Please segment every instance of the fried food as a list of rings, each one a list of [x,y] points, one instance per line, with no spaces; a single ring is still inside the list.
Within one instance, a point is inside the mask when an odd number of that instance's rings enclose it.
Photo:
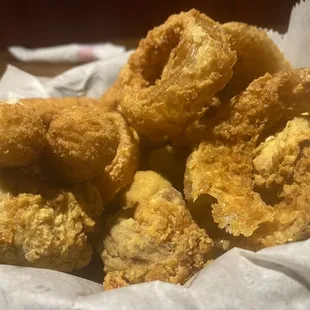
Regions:
[[[160,175],[154,171],[138,171],[135,175],[132,183],[122,196],[123,204],[124,208],[131,208],[136,207],[142,202],[146,200],[158,192],[159,190],[172,187],[171,183]]]
[[[199,143],[206,138],[210,121],[213,119],[220,108],[222,104],[218,97],[213,97],[208,107],[201,118],[195,121],[191,124],[182,132],[178,135],[170,138],[173,145],[180,147],[180,146],[187,147],[191,149],[198,147]]]
[[[258,190],[265,190],[272,191],[274,194],[284,183],[289,183],[293,176],[295,168],[296,162],[299,158],[301,150],[301,146],[310,140],[310,126],[309,119],[304,117],[297,117],[288,122],[284,130],[274,136],[269,137],[266,141],[260,144],[255,151],[255,156],[253,160],[255,183]]]
[[[128,126],[127,122],[121,114],[115,112],[111,112],[104,115],[113,123],[115,128],[118,130],[117,137],[118,144],[115,156],[113,160],[105,169],[103,173],[94,179],[94,184],[98,189],[101,194],[104,204],[108,203],[120,190],[132,182],[134,175],[138,168],[139,164],[139,138],[136,132]]]
[[[240,246],[256,250],[265,247],[284,243],[310,237],[308,228],[310,220],[310,196],[309,192],[310,178],[310,149],[308,145],[310,140],[310,122],[308,118],[297,117],[289,121],[284,129],[274,137],[269,138],[256,149],[255,156],[253,160],[254,167],[256,188],[262,195],[266,196],[266,190],[269,199],[273,204],[275,215],[274,219],[263,224],[256,230],[250,238],[241,242]]]
[[[152,139],[161,138],[178,134],[194,121],[200,118],[204,108],[219,90],[223,88],[232,76],[232,68],[236,60],[236,53],[232,51],[226,35],[221,25],[196,10],[192,10],[188,12],[170,16],[164,24],[151,30],[145,39],[140,41],[139,47],[131,56],[127,64],[120,73],[120,84],[119,103],[122,111],[128,122],[139,134]]]
[[[5,167],[19,167],[28,166],[37,160],[41,154],[46,143],[46,132],[41,120],[36,112],[20,104],[10,104],[3,101],[0,105],[0,166]]]
[[[144,201],[135,208],[120,211],[108,223],[103,243],[102,258],[106,274],[103,287],[107,290],[132,284],[156,280],[174,283],[184,283],[205,265],[207,253],[212,249],[212,241],[203,229],[199,229],[191,217],[182,198],[181,194],[171,187],[159,191],[148,199]]]
[[[54,116],[55,115],[63,110],[63,109],[71,107],[82,107],[101,110],[101,107],[104,113],[105,108],[101,105],[99,101],[95,99],[84,97],[66,97],[62,98],[30,98],[20,99],[20,102],[24,105],[30,108],[35,110],[40,116],[46,128],[48,128]]]
[[[220,99],[225,103],[227,102],[236,95],[245,90],[250,83],[255,79],[267,73],[273,74],[282,71],[291,69],[289,62],[284,57],[282,53],[273,41],[268,36],[265,30],[259,29],[257,27],[248,25],[244,23],[234,22],[231,22],[223,24],[223,28],[228,35],[231,48],[237,52],[237,57],[238,59],[233,68],[233,76],[222,91],[219,94]]]
[[[178,148],[168,145],[164,147],[158,148],[153,150],[148,157],[148,161],[150,169],[157,172],[161,174],[169,180],[173,185],[176,189],[181,190],[183,189],[183,184],[185,169],[186,160],[189,155],[189,151],[184,148]]]
[[[65,190],[51,184],[37,175],[27,174],[14,170],[1,171],[0,184],[0,215],[0,263],[51,269],[68,272],[86,266],[91,259],[92,249],[87,240],[87,233],[94,229],[95,223],[92,216],[102,212],[102,202],[99,194],[94,186],[86,185],[75,190]]]
[[[252,82],[245,92],[233,98],[228,105],[224,106],[217,115],[209,134],[209,140],[204,141],[200,144],[198,149],[193,152],[189,158],[185,178],[185,192],[188,200],[195,201],[200,195],[207,194],[218,200],[211,205],[213,218],[220,228],[224,228],[229,233],[235,236],[241,235],[250,236],[262,223],[272,221],[275,215],[274,209],[266,204],[254,190],[254,183],[252,179],[252,161],[257,139],[264,131],[269,129],[278,122],[285,121],[310,109],[308,102],[310,98],[310,69],[299,69],[276,74],[274,77],[268,74]]]
[[[107,165],[111,163],[116,154],[118,143],[118,133],[114,123],[104,114],[100,114],[90,109],[79,107],[71,107],[56,115],[50,125],[48,132],[48,150],[46,155],[48,158],[48,163],[65,178],[68,182],[76,182],[89,181],[104,172]]]

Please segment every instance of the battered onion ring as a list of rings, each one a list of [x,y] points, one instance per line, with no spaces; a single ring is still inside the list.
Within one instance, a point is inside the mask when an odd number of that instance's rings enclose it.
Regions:
[[[20,104],[11,104],[3,102],[4,103],[0,103],[0,166],[5,167],[21,167],[28,166],[37,160],[41,154],[46,143],[46,134],[45,129],[39,116],[36,112]]]
[[[106,166],[104,173],[94,179],[94,184],[98,189],[101,195],[104,204],[108,203],[118,192],[132,181],[139,164],[139,138],[135,131],[131,128],[130,128],[122,115],[114,112],[104,114],[114,124],[118,131],[118,139],[119,143],[117,149],[116,155],[113,160],[112,163]]]
[[[164,24],[151,30],[145,39],[141,41],[136,51],[132,55],[120,74],[120,88],[119,103],[122,111],[132,127],[140,134],[151,138],[155,138],[178,134],[194,121],[199,118],[204,107],[215,94],[224,87],[232,75],[232,68],[236,60],[236,53],[232,51],[222,27],[211,19],[195,10],[171,16]]]
[[[252,159],[257,140],[260,134],[278,122],[285,121],[304,112],[310,112],[310,68],[277,73],[274,77],[268,74],[252,82],[245,92],[235,98],[219,112],[216,118],[216,122],[210,132],[209,140],[202,142],[197,150],[193,152],[188,161],[185,180],[185,188],[187,199],[196,201],[201,194],[207,194],[217,199],[217,203],[212,205],[213,218],[220,228],[225,228],[227,232],[236,235],[250,236],[258,228],[260,224],[272,220],[274,216],[274,210],[265,203],[253,189],[254,185],[252,178]]]
[[[226,102],[234,96],[245,90],[248,85],[255,79],[267,73],[273,74],[285,70],[291,69],[290,65],[274,42],[269,38],[265,30],[259,29],[254,26],[251,26],[244,23],[232,22],[223,25],[224,30],[229,36],[229,42],[233,50],[237,52],[238,61],[234,64],[233,71],[234,73],[232,78],[225,87],[219,94],[220,98],[223,102]]]

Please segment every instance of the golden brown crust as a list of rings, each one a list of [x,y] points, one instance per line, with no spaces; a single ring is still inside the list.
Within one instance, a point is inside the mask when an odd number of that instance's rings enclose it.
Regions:
[[[244,23],[234,22],[231,22],[223,24],[223,28],[228,35],[229,41],[233,50],[237,51],[237,57],[238,59],[233,68],[233,76],[222,91],[219,94],[221,100],[225,103],[233,97],[246,89],[247,86],[255,79],[267,73],[273,74],[282,71],[291,69],[290,65],[274,42],[269,38],[265,30],[259,29],[254,26],[251,26]]]
[[[100,102],[95,99],[84,97],[63,97],[61,98],[30,98],[20,99],[21,102],[26,106],[35,110],[39,114],[42,119],[44,125],[48,128],[50,123],[53,119],[54,115],[62,111],[63,109],[71,107],[83,107],[87,108],[94,109],[100,108]]]
[[[132,181],[135,173],[137,171],[139,163],[139,138],[137,134],[133,129],[129,127],[126,121],[122,115],[116,112],[112,112],[104,114],[114,125],[118,132],[118,139],[117,137],[118,145],[116,154],[113,160],[105,169],[103,173],[94,179],[94,184],[98,189],[105,204],[113,198],[118,192]]]
[[[255,152],[254,165],[255,181],[257,190],[272,203],[275,211],[275,215],[273,219],[261,225],[253,234],[250,238],[240,243],[240,246],[256,250],[264,247],[271,246],[301,239],[308,238],[309,234],[310,212],[309,214],[310,197],[309,193],[310,177],[309,171],[310,165],[309,154],[310,156],[310,149],[308,145],[310,138],[310,121],[306,118],[297,117],[287,123],[286,127],[274,137],[269,138],[258,147]]]
[[[20,104],[16,104],[0,103],[0,166],[5,167],[21,167],[30,165],[38,159],[41,154],[46,143],[46,132],[41,120],[36,112]]]
[[[141,41],[137,50],[133,53],[128,62],[120,74],[120,94],[119,98],[122,111],[130,124],[140,134],[152,138],[163,138],[167,135],[176,135],[186,128],[189,124],[200,117],[204,107],[217,91],[221,90],[232,76],[232,67],[236,60],[236,54],[230,48],[225,33],[220,25],[196,10],[191,11],[177,15],[173,15],[162,25],[151,30],[145,39]]]
[[[203,267],[206,260],[206,256],[212,247],[212,240],[208,238],[206,232],[198,227],[192,219],[179,192],[171,188],[161,190],[139,205],[132,215],[133,208],[121,211],[109,222],[101,256],[104,262],[107,274],[103,285],[106,290],[131,284],[156,280],[174,283],[184,283],[199,270]]]
[[[249,237],[262,223],[272,221],[275,215],[274,209],[267,205],[257,193],[253,191],[254,185],[252,178],[252,160],[256,142],[260,134],[278,122],[285,121],[294,116],[310,110],[309,104],[310,94],[310,69],[299,69],[276,74],[273,78],[268,74],[252,82],[246,91],[232,99],[229,105],[224,106],[217,115],[213,125],[210,129],[208,141],[203,141],[190,157],[187,163],[187,169],[185,179],[187,199],[195,201],[201,194],[207,194],[217,199],[217,202],[212,205],[212,212],[214,220],[221,228],[225,228],[227,232],[237,236],[241,234]]]
[[[102,204],[99,194],[94,187],[80,187],[78,191],[61,189],[50,184],[38,176],[23,174],[19,171],[8,170],[1,172],[0,209],[0,263],[52,269],[69,272],[76,268],[81,268],[87,265],[91,259],[92,251],[91,247],[88,243],[86,233],[93,229],[95,224],[91,214],[98,214],[98,210],[102,210]]]
[[[77,107],[65,109],[53,118],[48,131],[48,150],[46,154],[51,165],[70,182],[80,182],[90,180],[104,172],[106,166],[111,163],[116,153],[118,138],[118,134],[114,124],[104,114],[100,114],[88,108]]]
[[[172,184],[159,174],[154,171],[149,170],[147,171],[138,171],[135,175],[132,183],[122,196],[122,201],[123,207],[128,208],[132,208],[136,207],[144,201],[148,199],[155,194],[160,190],[166,188],[171,188]]]

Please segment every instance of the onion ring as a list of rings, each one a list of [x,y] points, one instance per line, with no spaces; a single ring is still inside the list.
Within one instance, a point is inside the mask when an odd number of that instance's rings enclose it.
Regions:
[[[139,164],[139,138],[135,131],[130,128],[122,115],[115,112],[111,112],[104,115],[114,124],[118,131],[118,145],[116,155],[111,163],[105,167],[105,171],[100,175],[94,179],[94,184],[98,189],[101,195],[104,204],[108,203],[118,192],[132,181]]]
[[[251,26],[244,23],[234,22],[231,22],[223,24],[223,28],[229,36],[229,42],[233,50],[237,52],[238,59],[233,68],[234,75],[222,91],[218,94],[221,100],[225,103],[229,101],[234,96],[245,90],[248,85],[255,79],[267,73],[273,74],[282,71],[291,69],[289,62],[284,57],[277,45],[269,38],[265,30],[260,29],[254,26]]]
[[[236,53],[232,51],[221,25],[195,10],[171,16],[164,24],[151,30],[145,39],[141,41],[138,48],[132,55],[120,74],[120,86],[119,103],[122,111],[129,123],[140,134],[152,138],[159,138],[180,133],[191,123],[200,117],[203,109],[214,96],[214,94],[224,87],[232,75],[232,68],[236,60]]]
[[[214,126],[210,128],[209,139],[201,143],[188,159],[185,180],[185,190],[187,199],[195,201],[201,194],[207,194],[217,199],[217,203],[212,205],[213,218],[220,228],[225,228],[227,232],[236,236],[240,235],[249,236],[264,222],[272,221],[275,215],[272,207],[268,206],[254,190],[254,183],[252,179],[252,160],[257,141],[260,135],[278,122],[288,120],[301,113],[310,111],[309,101],[310,97],[310,68],[277,73],[274,77],[268,74],[252,82],[245,92],[233,98],[230,103],[222,108],[215,119]]]

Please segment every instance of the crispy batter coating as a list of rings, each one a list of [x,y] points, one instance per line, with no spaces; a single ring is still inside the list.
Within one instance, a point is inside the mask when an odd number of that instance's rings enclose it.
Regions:
[[[309,119],[300,117],[298,117],[288,122],[284,130],[274,136],[270,137],[255,150],[255,157],[253,160],[255,184],[259,189],[267,189],[276,192],[278,187],[284,183],[289,183],[294,173],[296,161],[299,159],[301,146],[310,140],[310,124]]]
[[[274,219],[263,224],[257,229],[249,239],[243,241],[239,246],[245,247],[256,250],[268,246],[276,245],[309,237],[310,207],[310,195],[309,191],[310,179],[310,149],[308,145],[310,138],[310,122],[308,118],[297,117],[287,123],[286,127],[279,133],[275,137],[269,138],[258,147],[255,152],[256,156],[253,160],[255,171],[255,181],[259,192],[266,196],[266,191],[268,191],[268,199],[274,203],[275,215]]]
[[[129,123],[140,134],[150,138],[161,138],[179,133],[195,120],[200,118],[204,108],[219,90],[221,90],[232,76],[232,68],[236,60],[236,53],[232,51],[222,26],[195,9],[188,12],[170,16],[164,24],[151,30],[145,39],[141,40],[139,45],[120,74],[120,86],[119,103],[124,114]]]
[[[99,209],[102,213],[102,202],[99,194],[95,187],[86,185],[75,190],[63,190],[48,183],[36,175],[23,174],[19,171],[1,171],[0,184],[0,263],[52,269],[69,272],[76,268],[81,268],[87,265],[91,259],[92,251],[91,247],[88,243],[86,233],[92,230],[95,224],[92,215],[98,214]]]
[[[87,108],[77,107],[72,107],[64,110],[55,116],[49,127],[48,134],[48,150],[46,154],[49,163],[69,182],[80,182],[90,180],[104,172],[106,166],[110,164],[115,156],[118,142],[118,134],[114,124],[104,114],[100,114]]]
[[[111,289],[137,283],[158,280],[174,283],[184,283],[199,270],[203,267],[206,260],[206,256],[212,247],[212,241],[203,229],[199,229],[191,217],[179,192],[171,188],[161,190],[139,205],[136,209],[132,208],[120,211],[108,224],[107,231],[103,243],[103,250],[101,256],[104,262],[106,275],[104,282],[105,290]]]
[[[220,108],[222,104],[218,97],[213,97],[208,107],[201,118],[195,121],[191,124],[183,131],[179,135],[169,138],[174,146],[180,146],[187,147],[191,149],[198,147],[199,143],[206,138],[210,124],[210,120],[214,118],[217,112]]]
[[[114,125],[118,131],[118,135],[117,139],[118,143],[116,154],[113,160],[109,165],[105,167],[105,171],[100,175],[94,179],[94,184],[98,189],[101,194],[104,204],[108,203],[120,190],[132,182],[134,175],[138,169],[139,161],[139,138],[136,132],[128,126],[127,122],[121,114],[114,112],[109,113],[104,114]]]
[[[154,149],[148,157],[148,161],[150,169],[155,171],[161,174],[167,178],[172,184],[176,189],[181,190],[183,189],[183,183],[185,170],[186,160],[189,155],[189,151],[184,148],[179,148],[168,145],[161,148]]]
[[[31,98],[19,99],[24,105],[33,109],[39,114],[42,120],[44,125],[48,128],[50,123],[53,119],[54,115],[62,111],[63,109],[71,107],[83,107],[93,109],[99,109],[100,111],[101,106],[100,101],[91,98],[83,97],[65,97],[61,98]]]
[[[268,74],[252,82],[245,92],[232,99],[230,103],[222,108],[216,116],[215,123],[210,129],[209,140],[201,143],[198,149],[193,152],[188,161],[185,179],[185,190],[187,199],[194,201],[202,194],[207,194],[218,200],[212,205],[212,213],[214,220],[221,228],[225,228],[227,232],[236,236],[240,235],[249,236],[263,223],[271,221],[274,217],[274,209],[266,204],[254,190],[254,183],[252,179],[252,160],[256,142],[260,134],[277,123],[286,120],[309,110],[310,88],[310,69],[299,69],[276,74],[274,77]]]
[[[255,79],[267,73],[273,74],[282,71],[291,69],[290,65],[274,42],[269,38],[265,30],[259,29],[257,27],[248,25],[244,23],[234,22],[223,24],[223,28],[228,35],[232,49],[236,51],[238,59],[233,68],[233,76],[219,95],[223,102],[226,102],[233,97],[246,89],[249,84]]]
[[[5,167],[19,167],[28,166],[38,159],[41,154],[46,143],[46,133],[40,117],[33,110],[26,107],[21,104],[11,104],[3,102],[4,103],[0,103],[0,166]]]
[[[160,190],[166,188],[170,188],[172,187],[171,183],[164,178],[159,174],[154,171],[148,170],[150,171],[140,171],[136,172],[132,183],[122,196],[123,204],[125,208],[129,208],[136,207],[144,201],[148,199],[155,194]]]
[[[257,229],[259,225],[273,217],[273,209],[267,206],[261,198],[259,194],[253,191],[253,183],[251,177],[252,163],[250,150],[245,147],[240,147],[228,145],[222,145],[218,143],[202,142],[197,150],[192,153],[188,160],[185,178],[185,192],[187,199],[194,202],[198,199],[200,195],[208,194],[217,200],[211,205],[200,206],[207,208],[212,207],[212,213],[214,221],[218,224],[219,228],[225,228],[227,232],[236,236],[242,235],[249,236]]]

